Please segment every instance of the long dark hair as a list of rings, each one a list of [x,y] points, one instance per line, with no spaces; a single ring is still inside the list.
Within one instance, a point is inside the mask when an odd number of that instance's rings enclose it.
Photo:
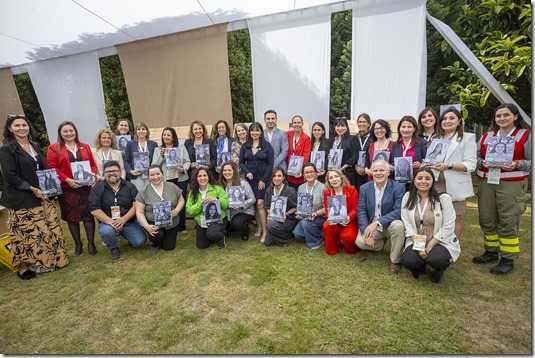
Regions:
[[[273,182],[273,178],[277,172],[281,172],[283,175],[283,183],[281,184],[287,185],[286,176],[285,170],[280,167],[277,167],[273,169],[270,176],[270,183],[269,187],[272,188],[274,187]]]
[[[436,112],[433,108],[427,107],[422,110],[419,114],[417,123],[418,125],[417,135],[421,138],[424,138],[424,128],[422,124],[422,118],[427,112],[431,112],[435,119],[434,130],[435,134],[436,133],[438,124],[439,123],[438,119],[439,117]]]
[[[8,115],[7,120],[4,126],[3,137],[3,144],[5,144],[16,141],[14,134],[9,130],[9,128],[13,123],[16,119],[24,119],[28,125],[29,128],[28,137],[29,140],[33,139],[34,134],[35,130],[27,118],[23,115]]]
[[[398,135],[399,137],[397,142],[393,145],[402,145],[399,141],[402,137],[400,130],[403,122],[408,122],[412,124],[415,130],[414,131],[411,138],[413,143],[415,144],[419,144],[420,140],[420,138],[417,133],[418,125],[416,120],[413,116],[407,115],[402,117],[398,124],[397,129]]]
[[[251,137],[251,130],[254,129],[260,129],[261,132],[259,140],[259,148],[264,148],[265,144],[265,140],[264,137],[262,124],[258,122],[254,122],[249,126],[248,133],[248,137],[246,142],[245,143],[246,148],[252,148],[253,140]]]
[[[230,138],[231,136],[231,129],[229,125],[226,121],[222,120],[218,120],[215,125],[212,126],[212,130],[210,138],[213,139],[217,144],[217,139],[219,136],[218,130],[218,126],[220,123],[224,123],[226,130],[226,134],[227,138]]]
[[[190,190],[189,195],[193,196],[192,197],[192,201],[193,203],[197,202],[200,193],[199,186],[198,182],[197,181],[198,176],[201,171],[205,171],[207,173],[208,177],[208,184],[210,184],[215,187],[216,183],[213,176],[210,171],[207,168],[199,167],[193,170],[190,181]]]
[[[433,182],[428,194],[429,202],[431,203],[431,207],[434,211],[436,201],[440,203],[440,196],[447,193],[436,190],[435,185],[435,178],[432,170],[428,167],[420,167],[414,175],[414,178],[421,172],[425,172],[431,175]],[[418,191],[414,183],[414,179],[413,180],[413,184],[409,191],[409,195],[408,199],[404,208],[409,210],[413,210],[418,203],[419,198]]]
[[[225,189],[228,183],[227,179],[223,177],[223,170],[227,165],[231,167],[233,171],[233,176],[231,180],[229,180],[231,186],[240,186],[241,184],[241,180],[238,167],[235,163],[230,160],[222,164],[221,168],[221,172],[219,176],[218,183]]]
[[[451,106],[443,112],[440,117],[438,122],[436,134],[435,138],[441,138],[443,137],[445,132],[442,128],[441,124],[444,119],[446,115],[446,114],[451,112],[455,114],[459,119],[459,124],[456,130],[457,132],[457,141],[459,142],[462,140],[464,131],[464,120],[461,114],[454,106]]]
[[[326,137],[326,131],[325,127],[323,123],[318,121],[313,124],[311,128],[312,128],[311,139],[312,147],[313,147],[316,140],[313,134],[313,130],[316,125],[320,127],[323,131],[323,133],[319,140],[320,144],[318,148],[318,150],[323,151],[327,151],[328,147],[328,141]]]
[[[161,139],[161,143],[162,141],[161,148],[165,148],[165,144],[163,140],[163,133],[167,130],[171,132],[172,136],[172,147],[178,147],[178,137],[176,132],[174,128],[170,127],[166,127],[162,130]]]
[[[61,131],[64,126],[69,125],[73,128],[76,134],[75,136],[75,140],[76,144],[80,144],[78,133],[77,129],[75,125],[72,121],[65,121],[61,123],[60,123],[58,127],[58,137],[57,141],[59,145],[58,146],[58,154],[59,152],[60,147],[65,146],[65,142],[61,136]]]
[[[518,115],[518,117],[514,122],[515,127],[518,128],[530,129],[530,127],[523,119],[516,105],[511,103],[505,103],[500,105],[495,109],[492,121],[491,130],[499,130],[500,128],[496,123],[495,119],[496,115],[496,113],[499,109],[506,108],[510,110],[515,116]]]
[[[392,131],[389,123],[386,121],[382,119],[377,119],[379,120],[374,121],[370,128],[370,137],[373,143],[377,141],[377,136],[376,138],[374,131],[377,123],[378,124],[385,128],[386,132],[385,133],[385,139],[387,140],[391,137]]]
[[[334,120],[333,129],[333,134],[331,139],[333,143],[335,139],[338,136],[336,132],[336,126],[342,125],[346,127],[348,129],[342,137],[342,140],[348,139],[346,138],[350,136],[350,131],[348,123],[346,118],[344,117],[338,117]]]
[[[210,216],[210,218],[219,218],[220,216],[220,215],[217,209],[217,205],[213,202],[211,202],[207,204],[206,209],[205,216],[207,212],[209,215],[209,211],[211,207],[214,207],[216,210],[216,212],[214,216]]]
[[[114,132],[117,135],[121,135],[118,129],[117,128],[120,123],[124,121],[125,122],[127,122],[129,129],[127,135],[131,135],[132,137],[133,133],[132,128],[132,124],[130,120],[126,118],[121,118],[117,120],[116,124],[116,128]]]

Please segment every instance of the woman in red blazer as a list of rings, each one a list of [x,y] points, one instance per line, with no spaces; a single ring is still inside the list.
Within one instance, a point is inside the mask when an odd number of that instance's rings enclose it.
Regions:
[[[289,169],[291,164],[290,161],[292,155],[297,156],[303,156],[304,158],[303,165],[310,161],[311,145],[310,137],[302,131],[303,124],[303,120],[301,116],[297,115],[292,118],[292,125],[293,131],[287,131],[288,139],[288,153],[287,162]],[[297,191],[300,185],[304,183],[306,178],[300,173],[298,176],[287,175],[286,179],[289,185]]]
[[[324,205],[326,209],[327,222],[326,220],[323,226],[323,230],[325,235],[325,245],[326,253],[330,255],[334,255],[342,250],[341,241],[344,241],[344,250],[346,253],[353,254],[360,251],[355,242],[358,231],[357,214],[358,194],[354,186],[352,186],[346,176],[338,169],[333,169],[327,171],[324,194]],[[346,214],[346,219],[339,223],[333,223],[328,219],[333,219],[333,209],[329,210],[328,197],[337,195],[346,195],[345,209],[344,213],[343,202],[341,212],[339,216]]]
[[[79,222],[83,221],[88,241],[88,251],[90,255],[95,255],[97,251],[94,243],[95,223],[88,206],[88,198],[95,180],[96,166],[89,145],[80,142],[78,138],[78,133],[75,124],[69,121],[63,121],[58,128],[58,142],[51,144],[48,148],[46,162],[48,168],[55,168],[60,181],[63,194],[58,197],[60,205],[62,219],[67,221],[70,232],[75,242],[75,255],[77,256],[83,253],[81,240]],[[89,161],[90,168],[93,175],[90,185],[81,185],[81,181],[73,178],[73,173],[71,169],[71,163]]]

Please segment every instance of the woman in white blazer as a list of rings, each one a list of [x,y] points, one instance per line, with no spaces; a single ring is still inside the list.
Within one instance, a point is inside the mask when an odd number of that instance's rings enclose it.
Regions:
[[[411,271],[414,278],[418,278],[420,274],[425,272],[427,264],[435,269],[431,279],[436,284],[443,280],[444,271],[449,267],[451,262],[457,260],[461,251],[459,241],[454,232],[456,215],[452,202],[452,198],[449,194],[438,191],[435,186],[435,179],[432,170],[428,167],[422,167],[416,172],[411,189],[403,196],[402,203],[401,217],[405,227],[405,233],[406,237],[404,250],[401,263]]]
[[[464,121],[461,114],[455,107],[451,106],[440,117],[437,132],[433,139],[440,139],[451,140],[443,163],[436,164],[432,166],[435,177],[436,185],[437,190],[443,191],[451,195],[456,215],[455,228],[455,234],[457,238],[460,238],[462,230],[461,216],[466,212],[466,198],[474,196],[471,174],[476,168],[477,162],[477,147],[474,133],[464,133]]]

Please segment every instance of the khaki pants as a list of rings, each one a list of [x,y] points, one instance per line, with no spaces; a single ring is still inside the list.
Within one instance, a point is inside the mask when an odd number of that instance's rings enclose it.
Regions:
[[[365,244],[363,236],[359,230],[355,243],[362,250],[380,251],[382,250],[387,239],[391,239],[390,261],[394,263],[401,263],[402,250],[405,240],[405,226],[401,220],[393,220],[388,227],[381,232],[376,229],[372,234],[375,242],[375,246],[371,247]]]

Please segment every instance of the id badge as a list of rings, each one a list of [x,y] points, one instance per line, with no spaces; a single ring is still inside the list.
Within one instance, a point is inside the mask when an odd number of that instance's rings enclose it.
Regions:
[[[201,226],[202,228],[206,228],[208,227],[206,221],[204,214],[204,212],[201,216]]]
[[[426,235],[414,235],[412,239],[413,239],[413,250],[420,251],[425,251],[426,241],[427,238]]]
[[[487,183],[490,184],[498,185],[500,183],[500,179],[501,169],[499,168],[489,168],[488,175]]]
[[[118,206],[111,206],[111,218],[114,220],[119,219],[121,217],[120,212],[120,207]]]

